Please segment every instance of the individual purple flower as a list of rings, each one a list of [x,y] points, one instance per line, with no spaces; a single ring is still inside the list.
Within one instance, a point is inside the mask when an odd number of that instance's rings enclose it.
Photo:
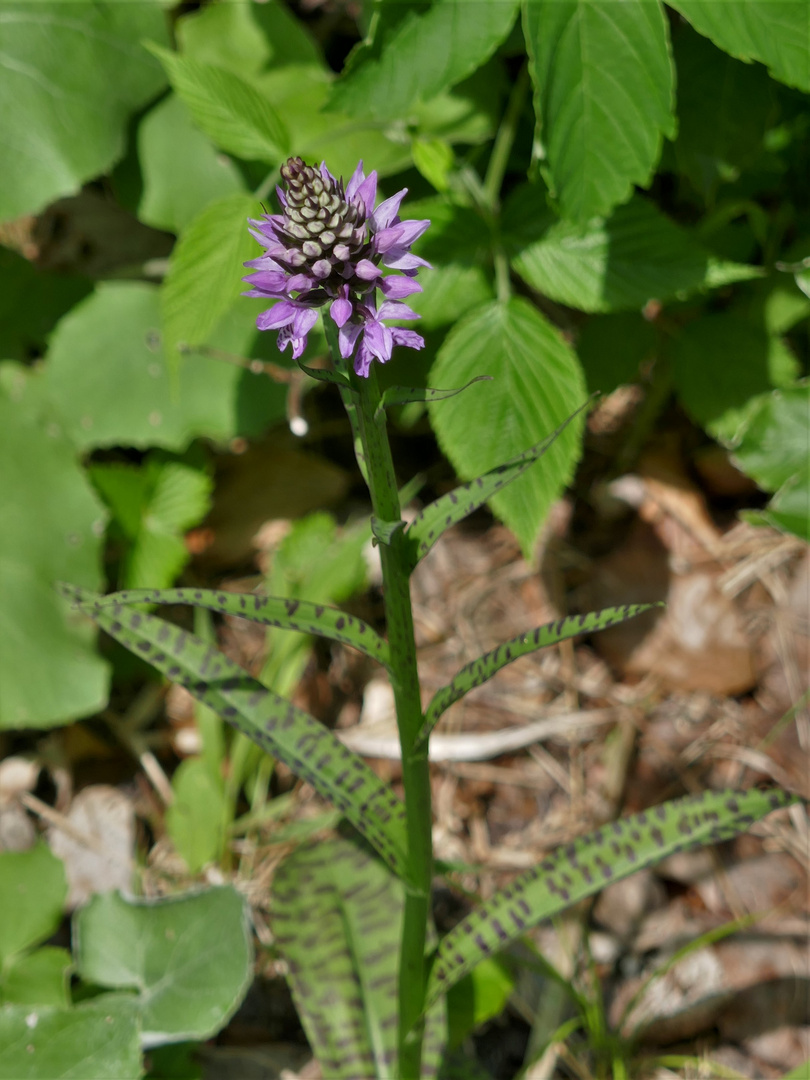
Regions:
[[[340,353],[345,360],[353,357],[356,374],[367,377],[373,358],[386,363],[396,343],[419,349],[425,345],[422,337],[413,331],[385,326],[385,319],[415,319],[419,316],[400,300],[422,289],[415,279],[419,267],[431,265],[411,252],[409,247],[428,228],[430,221],[400,220],[398,213],[406,188],[376,206],[377,172],[365,176],[361,161],[346,188],[322,163],[319,169],[305,165],[300,158],[290,158],[280,170],[287,190],[276,188],[282,212],[250,221],[251,233],[265,249],[265,254],[245,264],[254,271],[244,279],[252,288],[243,295],[279,301],[256,318],[259,330],[277,329],[279,350],[292,343],[293,358],[300,358],[306,347],[308,333],[317,320],[317,309],[329,303],[329,315],[339,329]],[[377,288],[383,293],[384,301],[377,308],[375,296]],[[384,274],[383,267],[400,273]]]

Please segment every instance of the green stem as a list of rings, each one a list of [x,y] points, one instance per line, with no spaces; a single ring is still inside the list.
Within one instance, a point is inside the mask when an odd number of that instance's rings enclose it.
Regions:
[[[509,158],[516,135],[519,121],[529,83],[528,66],[524,65],[513,87],[500,125],[494,142],[483,186],[489,208],[493,211],[499,209],[500,193]]]
[[[409,583],[408,553],[402,528],[395,531],[388,544],[380,543],[386,621],[390,650],[390,675],[395,701],[401,751],[409,855],[412,885],[406,887],[399,969],[399,1080],[420,1080],[424,1028],[423,1011],[426,982],[425,950],[430,909],[430,892],[433,869],[431,793],[427,751],[414,755],[415,740],[423,724]],[[363,452],[374,517],[381,523],[401,522],[401,510],[375,364],[366,380],[347,370],[356,402],[355,420]],[[324,321],[333,356],[337,357],[336,336],[327,317]]]

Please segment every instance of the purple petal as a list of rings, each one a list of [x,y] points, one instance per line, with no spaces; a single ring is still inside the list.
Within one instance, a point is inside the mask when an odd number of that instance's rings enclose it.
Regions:
[[[378,206],[371,216],[370,225],[373,233],[386,228],[395,220],[401,202],[408,190],[406,187],[396,194],[386,200]]]
[[[373,355],[366,346],[364,341],[358,350],[354,365],[354,369],[357,375],[361,377],[367,378],[369,374],[371,364],[373,359]]]
[[[357,195],[362,201],[367,219],[372,214],[376,197],[377,183],[377,170],[371,172],[358,189]]]
[[[406,251],[401,251],[401,249],[395,249],[383,258],[383,264],[390,269],[396,269],[404,272],[413,271],[420,267],[425,267],[432,270],[432,265],[425,260]]]
[[[353,311],[353,307],[350,301],[344,297],[334,300],[330,308],[330,314],[334,322],[338,328],[342,328],[351,316]]]
[[[282,300],[272,308],[260,313],[257,319],[257,326],[259,330],[277,329],[291,323],[295,317],[298,307],[294,302],[287,300]]]
[[[248,275],[242,279],[256,289],[261,290],[267,293],[277,294],[286,292],[287,276],[283,271],[260,271]]]
[[[382,280],[379,286],[386,297],[393,300],[404,298],[414,293],[422,291],[422,286],[414,279],[398,275],[389,275]]]
[[[384,362],[390,359],[393,346],[393,339],[391,330],[380,321],[370,320],[364,326],[364,342],[367,348],[379,359]]]
[[[361,158],[353,174],[346,187],[346,198],[348,202],[351,202],[355,194],[366,179],[363,167],[363,162]]]
[[[362,328],[360,323],[348,323],[339,328],[339,347],[341,356],[345,359],[349,358],[354,350],[355,344]]]
[[[365,259],[360,259],[354,266],[354,272],[361,280],[368,281],[372,281],[381,275],[381,271],[371,260]]]
[[[266,254],[243,263],[244,267],[254,268],[257,270],[271,271],[276,270],[284,272],[284,268],[275,260]]]
[[[385,301],[380,307],[378,317],[380,320],[385,319],[404,319],[408,320],[421,318],[420,316],[409,307],[403,303],[391,301]]]
[[[317,321],[318,317],[317,309],[305,307],[299,307],[293,320],[292,327],[296,337],[305,337]]]
[[[425,343],[423,337],[414,331],[402,328],[391,328],[394,344],[399,345],[403,345],[417,350],[423,348]]]

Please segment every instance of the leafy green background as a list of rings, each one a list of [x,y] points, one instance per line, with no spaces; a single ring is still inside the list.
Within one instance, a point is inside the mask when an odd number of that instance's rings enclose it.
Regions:
[[[2,306],[0,398],[4,509],[11,524],[0,532],[0,727],[59,725],[104,707],[110,676],[86,629],[50,592],[60,577],[81,585],[171,585],[189,562],[183,535],[209,512],[216,455],[229,440],[257,437],[284,418],[286,388],[220,356],[276,358],[271,340],[259,341],[253,324],[261,303],[240,298],[242,263],[257,253],[244,221],[269,203],[283,157],[297,153],[348,177],[359,158],[379,172],[382,195],[409,187],[406,213],[433,221],[417,248],[431,263],[415,302],[428,341],[424,353],[397,356],[382,376],[387,383],[453,386],[484,372],[495,378],[426,410],[441,448],[464,480],[539,441],[593,390],[608,392],[626,381],[664,387],[698,428],[725,447],[760,487],[759,519],[806,536],[806,394],[810,229],[806,185],[810,75],[809,15],[802,5],[751,0],[611,3],[606,0],[479,0],[472,20],[465,0],[389,5],[355,28],[357,46],[327,60],[321,38],[287,5],[216,2],[190,12],[155,0],[134,5],[78,1],[71,5],[6,3],[0,85],[15,105],[0,121],[9,152],[0,204]],[[19,242],[19,223],[89,183],[136,228],[143,246],[123,249],[117,266],[61,251],[54,231]],[[571,427],[539,466],[491,501],[529,556],[548,508],[576,473],[582,425]],[[784,428],[795,450],[777,455],[777,432]],[[400,419],[411,424],[421,408],[406,405]]]

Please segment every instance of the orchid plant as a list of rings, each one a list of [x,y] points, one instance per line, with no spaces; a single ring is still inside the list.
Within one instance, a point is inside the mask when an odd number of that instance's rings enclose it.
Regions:
[[[299,361],[321,313],[331,352],[332,370],[303,368],[310,376],[338,387],[352,428],[357,461],[370,493],[372,534],[381,554],[386,636],[344,611],[298,600],[200,589],[131,590],[102,597],[65,585],[64,592],[108,633],[177,682],[311,785],[342,813],[352,832],[300,848],[285,860],[274,878],[271,912],[274,934],[305,1029],[324,1072],[331,1078],[397,1077],[408,1080],[438,1075],[447,1059],[446,996],[488,958],[506,949],[540,922],[600,888],[685,847],[715,842],[731,837],[791,799],[780,791],[706,792],[612,822],[547,855],[540,863],[476,908],[439,941],[432,924],[431,891],[436,871],[432,840],[430,734],[448,707],[513,661],[535,650],[630,619],[652,605],[629,605],[566,618],[531,629],[467,664],[426,703],[420,689],[408,578],[441,535],[538,462],[570,420],[527,451],[433,501],[405,523],[386,426],[386,408],[393,403],[440,400],[468,389],[379,388],[377,365],[390,361],[394,347],[422,348],[420,334],[388,323],[417,318],[403,300],[422,289],[415,278],[426,262],[411,252],[411,245],[430,226],[428,220],[400,220],[405,189],[377,204],[377,175],[359,165],[346,186],[328,170],[291,157],[280,171],[286,187],[278,190],[279,210],[249,223],[264,253],[249,262],[248,295],[273,302],[256,320],[260,329],[278,331],[278,346]],[[392,684],[399,733],[404,800],[321,723],[262,684],[207,642],[151,614],[147,605],[186,603],[270,625],[327,638],[355,648],[384,667]]]

